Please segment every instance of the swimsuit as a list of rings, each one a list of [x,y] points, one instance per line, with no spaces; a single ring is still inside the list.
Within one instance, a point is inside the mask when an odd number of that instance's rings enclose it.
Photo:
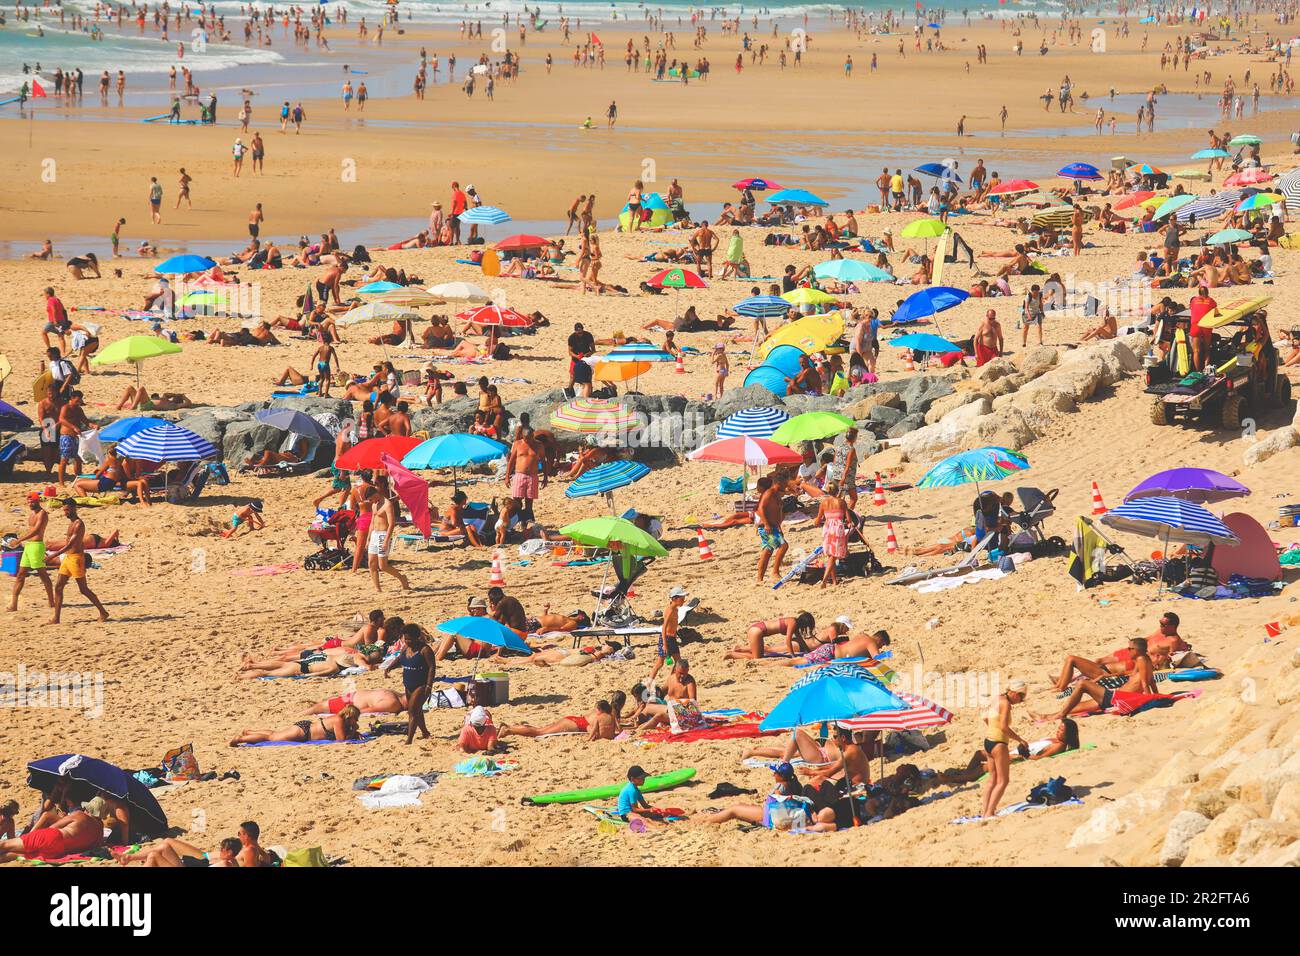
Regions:
[[[575,724],[580,732],[588,732],[589,728],[589,723],[587,718],[579,716],[571,716],[563,718],[563,719],[571,721]]]
[[[27,541],[24,545],[19,567],[31,570],[44,571],[46,564],[46,545],[44,541]]]
[[[59,575],[75,579],[82,579],[86,578],[85,557],[84,553],[65,554],[61,561],[58,571]]]
[[[530,500],[535,500],[538,496],[538,476],[521,472],[516,472],[511,477],[510,491],[511,497]]]
[[[786,542],[782,534],[779,530],[775,531],[771,531],[762,525],[757,525],[757,531],[760,541],[762,550],[772,551],[773,552],[784,546]]]
[[[404,652],[402,656],[403,682],[404,688],[409,695],[422,688],[428,683],[429,673],[429,665],[422,652],[410,657]]]

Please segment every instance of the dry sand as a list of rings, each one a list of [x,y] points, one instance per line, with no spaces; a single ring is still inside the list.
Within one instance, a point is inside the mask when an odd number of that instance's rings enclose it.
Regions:
[[[193,784],[163,796],[168,817],[206,847],[253,817],[270,845],[317,846],[357,864],[725,863],[1090,864],[1114,849],[1065,850],[1070,834],[1100,802],[1137,790],[1173,750],[1198,747],[1195,710],[1239,690],[1231,666],[1295,598],[1210,603],[1154,597],[1153,589],[1125,584],[1079,593],[1060,560],[1033,561],[1012,578],[927,596],[862,578],[832,591],[755,585],[753,532],[733,529],[712,537],[715,562],[699,561],[689,523],[730,506],[715,491],[728,466],[689,464],[655,471],[619,500],[666,516],[671,557],[657,562],[633,602],[643,614],[658,609],[668,586],[682,583],[704,602],[697,621],[706,643],[686,649],[706,707],[771,707],[791,681],[791,671],[723,659],[753,618],[807,609],[823,620],[848,612],[858,626],[890,630],[900,671],[966,672],[1030,680],[1029,710],[1052,706],[1047,680],[1065,653],[1101,654],[1152,630],[1161,611],[1177,610],[1195,647],[1229,672],[1198,700],[1130,719],[1099,717],[1080,723],[1091,749],[1049,764],[1014,767],[1008,800],[1050,774],[1064,774],[1090,804],[958,828],[948,821],[979,810],[975,787],[885,823],[834,836],[801,839],[686,823],[645,834],[603,834],[577,807],[520,808],[524,794],[620,781],[632,762],[652,771],[697,767],[697,784],[651,799],[693,812],[726,803],[705,796],[721,780],[764,790],[771,775],[738,764],[746,743],[589,743],[579,736],[514,743],[519,769],[495,780],[443,778],[418,809],[367,812],[354,800],[349,783],[364,774],[450,770],[461,711],[431,712],[432,740],[408,747],[392,736],[359,746],[230,750],[225,742],[241,728],[288,726],[306,703],[340,692],[343,681],[236,681],[241,656],[343,631],[342,623],[377,606],[428,626],[456,614],[488,581],[488,551],[396,552],[416,591],[375,595],[366,577],[300,571],[269,577],[234,576],[241,569],[299,559],[311,549],[304,532],[321,480],[236,478],[187,507],[87,509],[90,531],[120,530],[132,550],[103,560],[90,579],[114,617],[102,627],[79,597],[71,596],[62,628],[49,628],[35,581],[0,641],[0,669],[102,672],[107,683],[101,720],[64,710],[20,709],[0,719],[0,794],[31,806],[24,763],[51,754],[80,750],[131,767],[153,764],[169,747],[192,741],[203,770],[239,770],[241,780]],[[319,230],[364,215],[420,214],[453,176],[476,181],[490,199],[524,217],[555,217],[579,190],[619,197],[635,174],[631,160],[677,125],[718,131],[695,136],[696,152],[664,152],[658,174],[681,177],[689,198],[724,198],[723,180],[749,171],[756,131],[805,125],[867,129],[946,130],[963,111],[983,121],[1014,95],[1012,124],[1062,121],[1034,111],[1032,94],[1071,72],[1082,89],[1141,88],[1157,79],[1150,52],[1008,57],[1009,38],[991,29],[992,65],[965,83],[962,52],[896,63],[884,43],[880,78],[864,76],[869,46],[851,43],[860,76],[840,80],[839,34],[830,36],[800,76],[748,70],[738,80],[726,67],[729,41],[710,39],[715,79],[688,91],[650,86],[611,63],[601,78],[563,66],[500,90],[493,107],[441,89],[434,102],[372,102],[366,116],[435,115],[450,122],[525,116],[567,122],[616,96],[627,120],[665,133],[595,134],[551,152],[528,133],[504,140],[467,126],[430,140],[426,131],[357,131],[329,104],[311,106],[312,125],[300,140],[271,135],[270,176],[231,182],[221,160],[233,131],[67,123],[41,125],[0,192],[4,237],[101,231],[120,212],[139,216],[148,174],[183,164],[196,174],[196,210],[155,234],[174,240],[240,235],[245,208],[265,200],[274,233]],[[1296,450],[1243,471],[1244,441],[1233,434],[1149,425],[1140,385],[1133,377],[1059,422],[1027,450],[1035,486],[1062,489],[1050,531],[1069,536],[1072,515],[1089,512],[1092,480],[1112,506],[1146,474],[1182,463],[1239,473],[1255,494],[1241,508],[1267,524],[1294,477]],[[564,382],[563,339],[578,320],[602,336],[672,314],[674,297],[601,297],[503,278],[510,305],[547,314],[553,325],[523,340],[516,360],[454,372],[528,378],[501,388],[507,401]],[[4,397],[22,401],[39,359],[40,289],[53,283],[69,306],[133,307],[148,284],[149,261],[122,260],[123,278],[70,283],[60,265],[17,260],[0,264],[1,348],[16,369]],[[281,348],[227,350],[201,343],[145,367],[146,383],[216,405],[264,398],[284,366],[305,366],[311,347],[298,341]],[[594,700],[638,681],[649,669],[645,652],[635,661],[578,668],[511,667],[513,703],[495,710],[497,722],[539,722],[589,710]],[[883,554],[886,517],[906,547],[934,541],[965,521],[971,492],[903,491],[871,513],[870,541]],[[599,569],[514,564],[512,547],[507,588],[530,610],[587,606]],[[1123,276],[1145,239],[1088,231],[1097,248],[1056,264],[1082,281]],[[1200,148],[1201,133],[1071,143],[1070,159]],[[963,765],[984,734],[979,707],[965,705],[923,767]],[[625,258],[657,247],[612,234],[605,237],[605,279],[633,288],[653,267]],[[378,255],[432,282],[477,277],[445,250]],[[693,359],[684,377],[658,366],[643,379],[642,391],[700,396],[713,382],[704,359]],[[256,272],[266,314],[288,314],[309,272]],[[255,496],[266,498],[267,530],[225,541],[215,533],[233,509]],[[558,481],[542,494],[537,513],[552,526],[598,512],[595,500],[568,501]],[[108,415],[131,375],[114,369],[84,380],[92,417]],[[1272,327],[1295,325],[1293,254],[1279,251]],[[757,276],[821,257],[763,247],[751,230],[746,243]],[[748,283],[722,282],[685,297],[707,318],[745,295]],[[29,462],[4,494],[16,529],[25,492],[46,482]],[[16,186],[45,154],[63,154],[58,187]],[[979,251],[1008,248],[1010,233],[972,220],[960,229]],[[345,331],[343,367],[361,372],[384,354]],[[973,302],[944,315],[945,333],[969,336],[981,310]],[[366,175],[345,189],[326,173],[345,154],[358,155]],[[850,109],[806,114],[811,96],[853,89]],[[854,301],[884,310],[911,289],[872,286]],[[1087,322],[1048,320],[1048,343],[1075,342]],[[877,464],[913,481],[922,471],[886,451]],[[143,331],[140,325],[108,318],[104,341]],[[871,215],[862,224],[870,235],[913,217]],[[1213,60],[1215,75],[1243,70],[1249,57]],[[1012,300],[995,301],[1016,351]],[[1029,739],[1044,735],[1018,710],[1014,725]],[[796,549],[820,542],[813,529],[791,532]],[[1253,128],[1279,143],[1279,115]],[[396,686],[396,679],[367,674],[355,687]],[[951,265],[945,281],[966,287],[971,271]],[[833,173],[798,182],[833,193]],[[1027,156],[1058,142],[1016,140]],[[778,176],[780,140],[761,170]],[[884,378],[902,375],[898,360],[885,356]],[[1152,542],[1126,537],[1132,553],[1146,554]],[[681,336],[703,350],[719,335]],[[925,99],[943,108],[913,111],[902,104]],[[471,666],[450,662],[441,672],[469,675]],[[475,498],[502,492],[478,485]]]

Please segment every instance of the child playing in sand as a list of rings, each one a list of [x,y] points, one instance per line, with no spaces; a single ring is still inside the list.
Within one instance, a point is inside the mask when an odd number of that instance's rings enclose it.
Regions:
[[[231,516],[229,529],[222,531],[221,536],[226,539],[233,536],[240,526],[247,526],[250,532],[267,527],[262,515],[263,503],[260,499],[255,499]]]

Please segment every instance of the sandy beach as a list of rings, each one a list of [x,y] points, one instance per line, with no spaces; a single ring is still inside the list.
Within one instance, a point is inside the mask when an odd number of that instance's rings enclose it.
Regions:
[[[345,691],[401,687],[400,674],[301,680],[238,680],[242,657],[349,633],[375,607],[431,629],[487,590],[493,549],[395,547],[392,561],[414,588],[375,593],[366,574],[304,570],[313,501],[330,487],[328,476],[261,478],[237,472],[184,505],[83,507],[88,531],[119,534],[129,549],[96,557],[88,578],[112,617],[104,625],[71,586],[62,624],[52,627],[39,582],[30,578],[0,644],[0,673],[67,671],[103,675],[103,714],[37,706],[0,708],[0,799],[36,809],[24,772],[29,760],[75,751],[138,769],[191,742],[202,770],[240,776],[173,787],[158,798],[171,823],[204,849],[256,818],[266,846],[317,847],[351,865],[662,865],[1159,866],[1172,818],[1213,797],[1240,822],[1195,846],[1187,865],[1295,864],[1300,818],[1294,814],[1300,729],[1290,567],[1277,594],[1233,600],[1189,600],[1128,581],[1080,590],[1059,556],[1024,562],[1013,575],[929,594],[885,583],[892,574],[850,578],[835,588],[755,582],[756,536],[749,526],[708,533],[715,559],[700,560],[695,527],[733,508],[717,484],[740,468],[673,457],[617,496],[617,506],[663,517],[666,556],[635,585],[634,608],[649,618],[678,584],[701,602],[691,621],[704,640],[684,647],[703,708],[769,712],[802,671],[727,658],[751,621],[810,611],[821,626],[846,613],[857,631],[888,630],[903,689],[943,702],[955,719],[932,733],[933,749],[903,758],[924,768],[963,767],[985,739],[988,702],[952,689],[1029,684],[1012,726],[1030,741],[1053,732],[1029,717],[1060,705],[1051,686],[1066,654],[1100,656],[1154,630],[1161,613],[1176,611],[1182,635],[1223,677],[1189,685],[1199,696],[1131,717],[1097,716],[1078,721],[1086,748],[1052,761],[1012,765],[1008,804],[1051,776],[1065,776],[1083,803],[956,825],[982,808],[977,784],[850,832],[801,836],[698,822],[702,813],[737,801],[708,795],[723,780],[765,795],[772,773],[741,764],[743,750],[789,738],[690,741],[509,739],[513,770],[491,778],[455,777],[463,709],[429,711],[430,740],[385,736],[353,746],[230,748],[240,729],[288,727],[309,704]],[[43,367],[44,288],[53,286],[74,321],[100,324],[103,344],[150,330],[118,313],[142,307],[157,261],[133,254],[144,238],[163,251],[229,255],[245,247],[248,211],[262,202],[267,236],[286,250],[329,229],[426,286],[458,280],[482,284],[497,302],[550,321],[511,343],[510,359],[438,366],[462,382],[492,375],[507,405],[568,384],[567,337],[579,321],[599,339],[622,333],[663,342],[643,325],[692,305],[709,320],[773,280],[711,280],[708,288],[648,296],[637,287],[663,265],[642,257],[687,244],[684,232],[618,233],[615,218],[633,180],[660,191],[676,178],[694,219],[738,199],[732,181],[756,174],[824,196],[839,219],[851,205],[866,236],[897,235],[923,212],[870,212],[878,172],[952,158],[1059,189],[1058,167],[1083,160],[1109,172],[1112,156],[1182,170],[1212,129],[1257,134],[1271,172],[1290,172],[1296,114],[1291,96],[1264,91],[1261,112],[1223,120],[1215,104],[1225,78],[1264,82],[1279,64],[1225,40],[1189,70],[1161,71],[1160,48],[1191,32],[1189,25],[1137,25],[1098,54],[1054,30],[949,16],[942,53],[913,50],[910,18],[903,33],[858,36],[838,23],[817,25],[800,68],[735,62],[740,40],[713,27],[698,49],[685,26],[669,55],[711,59],[709,80],[659,84],[623,66],[626,39],[660,35],[619,23],[593,24],[608,51],[604,67],[575,67],[553,24],[521,47],[523,74],[497,84],[491,102],[451,82],[345,109],[337,96],[308,98],[302,135],[279,132],[274,88],[257,90],[253,126],[267,140],[266,175],[230,175],[238,94],[225,92],[217,127],[140,123],[166,104],[38,101],[0,114],[10,173],[0,183],[0,350],[13,367],[0,396],[35,418],[31,383]],[[1246,432],[1152,424],[1139,361],[1150,340],[1128,337],[1106,354],[1117,373],[1080,400],[1017,428],[985,420],[982,445],[1015,443],[1032,468],[990,487],[1060,489],[1046,532],[1072,541],[1075,516],[1093,514],[1093,482],[1111,509],[1152,472],[1193,464],[1238,478],[1252,494],[1209,508],[1250,514],[1284,547],[1300,535],[1272,524],[1295,493],[1296,441],[1268,457],[1249,454],[1258,441],[1291,430],[1295,404],[1257,410]],[[519,231],[559,236],[572,199],[595,191],[604,280],[632,294],[585,295],[574,283],[483,276],[458,247],[381,250],[423,228],[434,200],[449,204],[451,181],[470,184],[515,221],[483,229],[490,243]],[[148,390],[182,392],[201,409],[266,401],[284,369],[309,370],[317,344],[276,328],[282,346],[226,348],[200,341],[142,365]],[[631,689],[654,665],[654,636],[637,639],[634,660],[546,668],[510,661],[511,703],[491,708],[496,723],[545,723]],[[973,487],[892,490],[882,508],[861,497],[867,541],[886,566],[937,566],[943,559],[886,554],[886,522],[907,550],[945,539],[970,521]],[[603,826],[577,806],[521,807],[524,796],[621,782],[632,763],[655,773],[694,767],[693,784],[647,797],[689,818],[642,832]],[[506,590],[531,613],[591,609],[603,566],[555,567],[549,555],[521,560],[516,539],[503,548]],[[356,43],[354,23],[331,28],[332,62],[363,52],[410,85],[421,49],[459,57],[458,75],[488,47],[448,26],[407,22],[379,51]],[[732,332],[684,332],[684,373],[658,363],[639,379],[642,394],[700,400],[714,389],[708,350],[722,342],[738,389],[754,359],[747,323]],[[1099,288],[1131,276],[1137,253],[1160,248],[1160,233],[1109,233],[1088,222],[1083,254],[1043,260],[1073,288]],[[995,309],[1006,333],[1007,372],[1024,371],[1018,305],[1032,278],[1012,276],[1013,297],[966,301],[923,329],[957,341],[975,336],[986,307]],[[946,264],[942,284],[966,290],[1007,261],[983,256],[1023,240],[984,207],[951,221],[978,257]],[[1273,247],[1271,284],[1214,290],[1220,302],[1268,294],[1272,334],[1300,326],[1296,251]],[[418,807],[366,810],[350,788],[363,775],[442,773]],[[387,325],[342,328],[341,368],[366,375],[381,360],[421,371],[429,361],[415,347],[366,344]],[[322,269],[247,270],[263,318],[296,316],[295,299]],[[828,254],[763,242],[799,226],[741,229],[753,277],[824,262]],[[1179,120],[1136,136],[1132,109],[1119,112],[1117,133],[1092,131],[1097,108],[1138,100],[1159,83]],[[135,368],[95,365],[80,383],[91,420],[109,422]],[[561,479],[542,489],[535,511],[549,529],[605,512],[600,497],[568,499]],[[907,459],[902,438],[862,461],[858,474],[914,484],[934,461]],[[50,483],[34,454],[3,486],[7,531],[22,532],[26,494]],[[1049,314],[1042,337],[1063,369],[1096,316]],[[929,373],[1001,412],[989,375],[970,365]],[[870,283],[846,297],[856,309],[889,312],[917,287]],[[265,529],[222,538],[229,516],[255,498],[264,501]],[[1045,111],[1039,96],[1072,77],[1074,112]],[[911,378],[899,349],[881,349],[882,385]],[[73,281],[64,260],[94,250],[103,277]],[[466,488],[477,502],[507,497],[507,486],[479,473]],[[791,552],[810,552],[823,538],[811,523],[790,527]],[[181,332],[238,329],[236,317],[168,322]],[[173,209],[179,167],[193,176],[193,208]],[[1160,551],[1159,540],[1115,534],[1135,559]],[[148,224],[149,177],[163,183],[162,224]],[[894,269],[910,277],[903,247],[931,253],[934,241],[899,240]],[[451,503],[448,475],[427,473],[435,507]],[[474,661],[446,660],[438,675],[472,677]],[[121,216],[123,258],[110,258],[106,237]],[[1251,38],[1288,31],[1261,14]],[[50,262],[26,258],[48,236],[57,252]],[[61,538],[67,520],[54,509],[48,536]],[[1154,290],[1184,305],[1196,289]],[[618,102],[617,126],[604,124],[609,101]],[[420,313],[461,311],[455,301]],[[1188,235],[1225,228],[1205,221]]]

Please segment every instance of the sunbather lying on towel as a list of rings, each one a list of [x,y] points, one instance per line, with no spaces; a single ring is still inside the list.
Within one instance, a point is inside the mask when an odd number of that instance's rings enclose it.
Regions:
[[[525,660],[530,664],[542,667],[548,667],[553,665],[566,666],[584,666],[607,658],[622,648],[617,642],[607,642],[600,647],[585,647],[577,650],[555,647],[551,647],[536,651]],[[487,662],[496,664],[517,663],[519,658],[506,658],[496,653]]]
[[[694,527],[710,530],[718,530],[731,527],[750,526],[754,524],[753,514],[746,511],[738,511],[720,518],[715,518],[695,524]]]
[[[327,650],[333,648],[355,648],[362,644],[382,645],[386,619],[383,610],[376,609],[370,612],[367,622],[359,627],[353,634],[345,638],[334,638],[290,645],[272,652],[270,659],[284,661],[297,661],[302,651]],[[396,634],[401,625],[400,619],[394,619],[399,621],[391,633]]]
[[[279,341],[272,333],[268,322],[262,321],[255,329],[251,330],[242,328],[228,332],[215,330],[209,334],[208,339],[209,343],[225,346],[247,346],[280,345]]]
[[[246,658],[242,664],[238,677],[245,679],[251,679],[263,677],[332,676],[345,669],[356,667],[372,670],[383,661],[383,651],[376,645],[362,645],[354,651],[340,647],[322,651],[303,651],[296,661],[265,660],[259,661]]]
[[[1143,638],[1133,638],[1130,643],[1133,653],[1133,673],[1121,688],[1112,691],[1093,680],[1081,680],[1058,713],[1040,719],[1060,720],[1073,712],[1084,713],[1108,711],[1113,707],[1122,713],[1130,713],[1157,693],[1154,678],[1154,666],[1147,650],[1147,640]]]
[[[335,741],[359,739],[358,723],[360,712],[355,706],[346,706],[338,714],[327,717],[320,716],[297,721],[289,727],[273,730],[244,730],[230,741],[230,746],[253,743],[274,742],[306,742],[322,740]]]
[[[614,739],[621,728],[614,714],[620,712],[626,699],[622,691],[611,694],[611,700],[598,700],[593,711],[585,716],[566,716],[540,727],[524,724],[502,724],[498,730],[498,739],[503,739],[509,734],[525,737],[540,737],[552,734],[586,733],[589,741]]]
[[[340,714],[345,707],[352,706],[362,713],[400,713],[407,708],[407,696],[385,688],[361,690],[332,697],[314,704],[302,713],[306,716],[332,714]]]
[[[801,829],[808,832],[833,832],[837,829],[834,810],[828,807],[816,811],[805,794],[803,786],[797,781],[793,767],[788,763],[781,763],[774,770],[776,788],[768,795],[763,804],[736,804],[720,812],[699,817],[702,822],[712,824],[728,822],[733,820],[755,824],[774,829],[790,829],[784,814],[778,814],[778,820],[773,818],[773,809],[783,810],[791,801],[799,801],[805,808],[806,821]]]
[[[910,556],[944,556],[951,555],[959,551],[970,551],[978,542],[976,535],[976,529],[972,526],[968,526],[961,531],[944,540],[928,545],[912,548],[903,548],[903,554]]]
[[[1157,629],[1144,639],[1154,667],[1158,669],[1166,667],[1177,657],[1179,666],[1197,666],[1203,661],[1178,634],[1179,618],[1175,612],[1167,612],[1161,615]],[[1075,672],[1086,678],[1095,680],[1107,675],[1127,674],[1133,672],[1135,655],[1132,641],[1129,647],[1120,649],[1109,655],[1093,660],[1076,656],[1067,657],[1060,675],[1053,683],[1057,691],[1065,691],[1075,679]]]
[[[143,386],[127,386],[116,408],[120,410],[127,409],[134,409],[160,411],[169,411],[197,407],[184,393],[168,392],[150,394]]]
[[[100,820],[78,808],[73,810],[47,827],[31,830],[15,838],[0,842],[0,863],[10,862],[20,856],[31,858],[56,859],[86,852],[100,845],[103,839],[103,827]]]
[[[237,857],[242,845],[237,837],[229,837],[220,842],[216,860],[211,859],[209,854],[193,844],[174,838],[166,838],[159,845],[133,853],[110,851],[113,857],[119,864],[126,865],[138,863],[148,867],[180,867],[184,868],[239,867]]]

